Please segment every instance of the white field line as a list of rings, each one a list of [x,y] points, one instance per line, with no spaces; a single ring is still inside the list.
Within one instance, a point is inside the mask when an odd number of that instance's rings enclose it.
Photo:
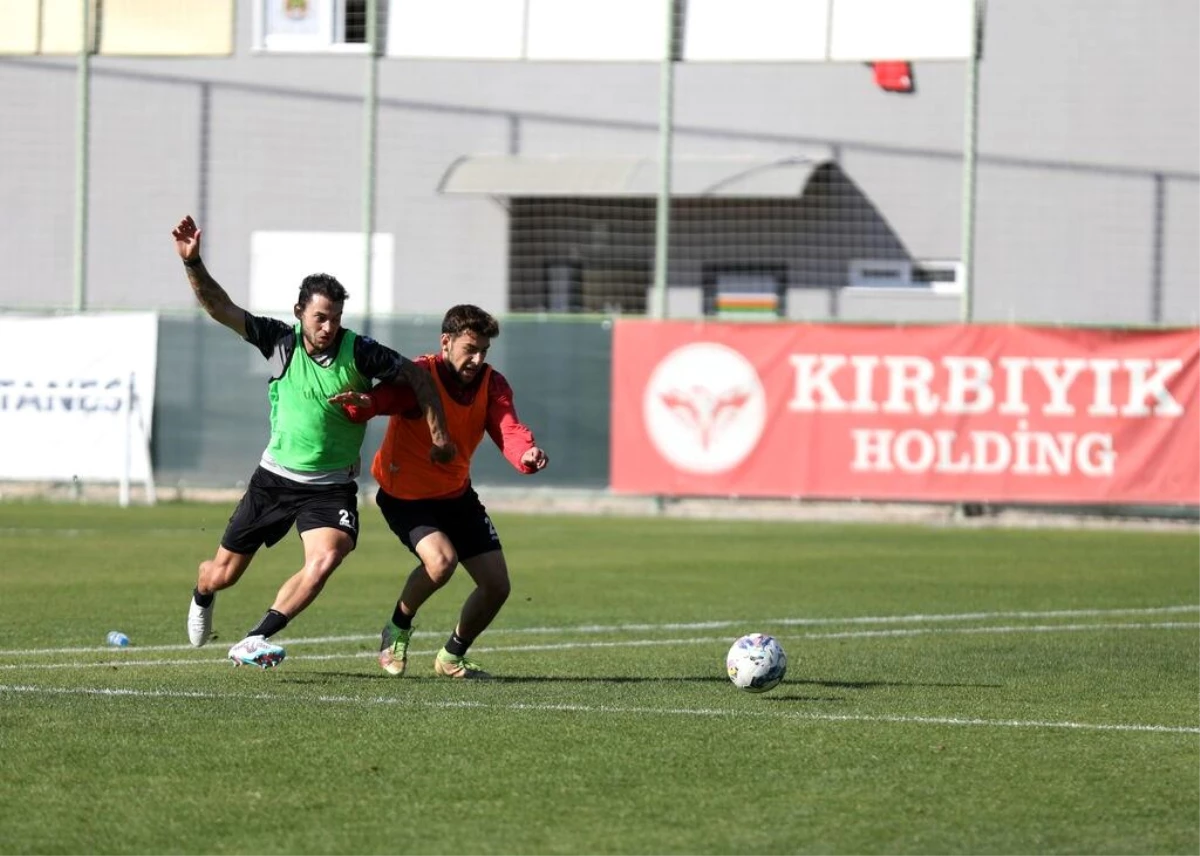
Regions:
[[[1065,610],[1037,611],[1005,611],[945,614],[912,614],[893,616],[875,616],[812,618],[788,618],[768,620],[759,623],[768,626],[812,626],[907,623],[927,623],[1008,619],[1034,619],[1166,614],[1186,612],[1200,612],[1200,604],[1145,608]],[[658,630],[718,629],[747,625],[744,620],[723,620],[709,622],[661,624],[583,625],[576,627],[519,629],[508,632],[539,633],[585,632],[595,633]]]
[[[1200,604],[1145,608],[986,612],[947,614],[914,614],[891,616],[869,616],[834,618],[790,618],[748,621],[744,620],[729,620],[683,623],[601,625],[488,629],[488,636],[511,635],[595,634],[637,632],[712,630],[733,627],[786,627],[921,623],[942,623],[960,621],[987,621],[1001,619],[1035,619],[1165,615],[1200,611]],[[0,649],[0,656],[25,656],[112,651],[110,646],[23,649]],[[379,633],[367,634],[292,638],[283,640],[288,646],[297,645],[376,641]],[[137,651],[195,651],[191,645],[173,644],[150,646],[137,646]]]
[[[436,701],[391,697],[357,697],[324,695],[307,700],[322,704],[370,705],[390,705],[439,709],[460,708],[558,713],[620,714],[743,718],[753,716],[784,720],[818,722],[850,722],[1077,730],[1094,731],[1149,732],[1180,734],[1200,734],[1200,727],[1117,723],[1103,724],[1066,721],[1050,721],[889,715],[796,713],[791,711],[699,708],[671,708],[553,703],[492,703],[476,701]],[[46,695],[75,695],[101,697],[144,699],[190,699],[224,701],[267,701],[296,700],[292,695],[261,693],[229,693],[127,689],[121,688],[57,688],[22,685],[0,685],[0,693]]]
[[[1174,622],[1150,623],[1106,623],[950,628],[920,628],[814,633],[780,634],[781,639],[811,640],[856,638],[907,637],[926,635],[1077,632],[1082,631],[1200,629],[1200,623]],[[688,637],[667,639],[646,639],[497,646],[479,646],[471,649],[477,653],[512,653],[615,648],[725,644],[729,643],[728,637]],[[225,664],[227,659],[206,656],[187,659],[112,659],[101,662],[76,662],[0,664],[0,671],[16,671],[147,666],[169,666]],[[307,654],[291,658],[310,662],[377,657],[375,650],[326,654]],[[434,655],[438,649],[410,650],[410,657]],[[98,649],[115,654],[113,648]]]

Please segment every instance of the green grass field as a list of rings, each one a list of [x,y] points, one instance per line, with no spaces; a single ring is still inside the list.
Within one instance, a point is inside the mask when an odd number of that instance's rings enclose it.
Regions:
[[[0,851],[7,853],[1172,853],[1200,853],[1200,538],[1188,532],[1003,530],[497,515],[514,582],[513,597],[472,653],[498,680],[466,683],[432,677],[431,658],[452,626],[469,581],[463,572],[420,613],[409,677],[390,679],[374,663],[375,642],[412,560],[368,506],[360,546],[311,608],[280,636],[289,659],[272,672],[230,666],[224,651],[255,623],[302,555],[296,537],[261,555],[243,580],[216,600],[217,642],[199,651],[187,647],[184,622],[196,564],[213,552],[232,505],[163,505],[153,509],[0,503]],[[724,654],[734,638],[751,630],[776,634],[790,655],[789,675],[779,688],[760,697],[735,690],[724,675]],[[102,645],[108,630],[126,631],[134,643],[122,651]]]

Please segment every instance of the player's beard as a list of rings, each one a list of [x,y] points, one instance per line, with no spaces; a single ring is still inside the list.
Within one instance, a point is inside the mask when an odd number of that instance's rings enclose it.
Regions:
[[[468,366],[465,361],[460,365],[456,365],[453,360],[450,348],[443,348],[442,354],[444,363],[450,370],[454,377],[460,384],[465,385],[475,378],[475,374],[471,374],[469,377],[464,375],[464,369]]]
[[[478,376],[481,366],[464,362],[461,367],[457,368],[455,372],[458,379],[463,385],[469,384]]]
[[[310,354],[316,354],[326,352],[337,336],[331,334],[327,341],[323,344],[319,342],[315,334],[311,335],[304,330],[303,335],[308,347]]]

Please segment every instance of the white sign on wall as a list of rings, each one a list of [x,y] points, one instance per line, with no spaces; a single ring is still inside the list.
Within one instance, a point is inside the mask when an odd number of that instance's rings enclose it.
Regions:
[[[329,48],[335,40],[335,17],[334,0],[257,0],[254,7],[255,47],[273,51],[316,51]]]
[[[527,0],[391,0],[388,8],[387,23],[388,29],[387,52],[390,56],[417,58],[434,58],[519,60],[524,58]]]
[[[984,0],[687,0],[681,24],[683,60],[707,62],[868,62],[882,60],[966,60],[973,54],[975,6]],[[667,0],[390,0],[387,54],[404,57],[547,61],[662,62],[669,40]]]
[[[528,0],[527,59],[555,61],[660,61],[666,53],[667,17],[662,3],[643,0]]]
[[[689,0],[685,37],[685,59],[689,61],[826,61],[828,54],[830,4],[827,0],[745,0]]]
[[[149,447],[156,377],[158,319],[155,313],[101,313],[54,317],[0,315],[0,336],[12,358],[4,361],[0,374],[0,480],[121,482],[125,487],[129,480],[152,483]]]
[[[972,56],[976,0],[873,0],[836,0],[832,7],[830,60],[836,62],[884,60],[962,60]]]

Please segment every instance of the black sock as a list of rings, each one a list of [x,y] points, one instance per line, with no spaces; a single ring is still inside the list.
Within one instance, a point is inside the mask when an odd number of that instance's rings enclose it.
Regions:
[[[407,614],[402,611],[399,603],[397,603],[391,620],[394,625],[401,629],[410,629],[412,626],[413,616]]]
[[[458,657],[465,656],[466,652],[474,640],[473,639],[460,637],[458,633],[454,631],[451,635],[445,646],[446,651],[453,656]]]
[[[193,594],[193,599],[197,606],[203,608],[207,608],[211,606],[215,598],[215,592],[204,595],[199,592],[198,588],[195,588]]]
[[[270,608],[255,628],[246,635],[251,636],[260,635],[268,638],[284,629],[287,625],[289,621],[288,617],[281,613]]]

